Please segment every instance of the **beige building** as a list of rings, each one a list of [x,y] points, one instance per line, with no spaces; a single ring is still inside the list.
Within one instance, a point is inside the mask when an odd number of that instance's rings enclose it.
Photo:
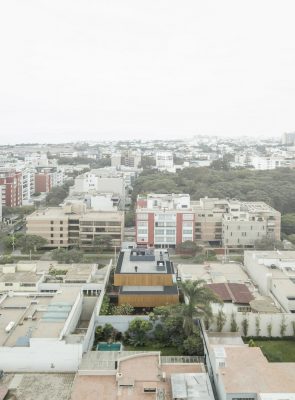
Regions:
[[[281,214],[270,206],[263,202],[236,202],[238,201],[230,203],[229,213],[224,215],[222,221],[222,240],[223,246],[232,247],[253,247],[256,240],[259,240],[265,237],[276,240],[280,240],[281,226]]]
[[[221,244],[227,247],[253,247],[255,241],[267,236],[276,240],[280,240],[281,224],[281,214],[270,206],[263,202],[242,202],[237,200],[233,200],[213,198],[202,198],[198,201],[190,203],[195,213],[195,236],[196,240],[218,245]]]
[[[112,247],[120,247],[122,242],[124,226],[124,211],[87,211],[85,205],[77,204],[66,204],[62,207],[52,207],[42,210],[36,211],[27,217],[27,233],[41,236],[46,239],[48,243],[47,247],[69,247],[75,245],[83,248],[92,247],[96,238],[112,236]]]

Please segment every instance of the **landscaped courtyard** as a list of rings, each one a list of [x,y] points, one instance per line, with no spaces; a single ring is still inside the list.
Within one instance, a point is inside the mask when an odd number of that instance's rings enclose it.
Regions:
[[[254,340],[255,345],[261,348],[262,352],[267,358],[271,362],[295,362],[295,340]]]

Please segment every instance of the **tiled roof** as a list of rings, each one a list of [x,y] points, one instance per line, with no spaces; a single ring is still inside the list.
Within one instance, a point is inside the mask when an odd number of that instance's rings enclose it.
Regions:
[[[255,298],[253,296],[245,284],[233,283],[215,283],[213,284],[208,284],[207,287],[211,289],[221,300],[225,302],[229,302],[241,304],[249,304],[249,302]]]

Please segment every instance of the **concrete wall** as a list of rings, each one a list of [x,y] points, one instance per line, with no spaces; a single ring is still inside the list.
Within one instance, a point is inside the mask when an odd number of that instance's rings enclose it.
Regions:
[[[242,322],[245,319],[247,319],[249,323],[248,332],[248,336],[269,336],[267,327],[270,323],[272,327],[272,332],[271,336],[281,336],[280,329],[283,321],[287,326],[284,336],[294,336],[292,321],[295,323],[295,314],[288,313],[284,314],[283,313],[269,314],[247,313],[236,313],[235,318],[238,325],[240,335],[243,335]],[[227,314],[227,320],[222,332],[230,332],[231,316],[230,314]],[[210,325],[209,331],[217,331],[216,320]],[[260,319],[259,320],[260,333],[257,335],[256,329],[256,318]]]
[[[135,317],[138,318],[145,320],[149,320],[149,316],[136,316],[132,315],[128,316],[122,316],[111,315],[107,316],[98,316],[96,319],[96,326],[100,325],[111,324],[114,328],[123,333],[128,330],[129,324]]]
[[[0,347],[0,368],[7,372],[76,372],[82,357],[82,344],[67,344],[63,341],[59,341],[54,339],[31,339],[30,343],[31,343],[30,347]]]

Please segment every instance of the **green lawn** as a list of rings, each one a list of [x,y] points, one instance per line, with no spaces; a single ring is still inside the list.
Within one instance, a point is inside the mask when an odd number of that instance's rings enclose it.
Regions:
[[[295,362],[295,341],[289,340],[272,340],[264,341],[254,340],[255,344],[260,347],[263,353],[269,361],[274,362]]]
[[[151,345],[144,346],[140,346],[136,347],[128,345],[124,346],[124,350],[129,351],[161,351],[161,355],[164,356],[175,356],[182,355],[178,350],[177,348],[173,347],[165,347],[159,348],[159,346],[150,344]]]

